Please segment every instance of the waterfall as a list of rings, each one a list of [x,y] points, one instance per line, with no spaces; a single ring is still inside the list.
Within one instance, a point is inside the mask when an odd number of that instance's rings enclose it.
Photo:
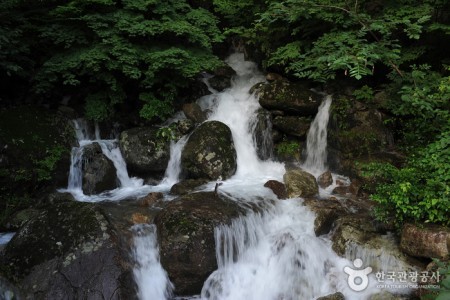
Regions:
[[[132,229],[134,238],[134,245],[133,256],[136,266],[133,270],[133,274],[138,288],[138,297],[142,300],[157,300],[166,299],[172,297],[173,286],[168,277],[166,272],[162,267],[159,260],[159,251],[156,236],[156,225],[139,224],[141,225],[134,225]]]
[[[161,183],[165,185],[170,186],[178,182],[181,171],[181,154],[184,147],[188,139],[188,136],[185,136],[175,143],[175,142],[171,141],[170,150],[170,159],[167,168],[165,172],[165,177]]]
[[[315,118],[311,124],[309,131],[307,135],[307,140],[306,159],[302,167],[307,170],[311,173],[317,176],[326,171],[327,151],[327,129],[329,117],[329,111],[332,100],[331,96],[329,94],[322,102],[320,106],[317,114]]]

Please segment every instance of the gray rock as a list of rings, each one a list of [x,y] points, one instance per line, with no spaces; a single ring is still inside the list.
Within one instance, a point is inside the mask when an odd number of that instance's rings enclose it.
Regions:
[[[272,123],[271,116],[270,112],[262,108],[257,111],[257,115],[255,119],[253,126],[252,124],[253,139],[255,143],[258,157],[262,160],[267,160],[273,156],[273,146]]]
[[[339,292],[326,296],[317,298],[317,300],[345,300],[345,298],[343,294]]]
[[[333,183],[333,180],[332,175],[330,171],[326,171],[318,177],[318,183],[320,187],[325,189]]]
[[[274,81],[267,84],[259,84],[253,89],[259,97],[259,101],[262,107],[271,110],[279,110],[290,113],[303,116],[313,116],[316,114],[321,101],[321,97],[313,92],[306,86],[300,83],[291,83],[287,81]]]
[[[299,169],[292,169],[294,170],[289,170],[284,174],[283,179],[285,183],[288,195],[289,198],[300,197],[309,197],[318,194],[318,185],[314,176],[309,173]]]
[[[187,118],[191,120],[195,123],[200,123],[204,122],[207,118],[206,113],[202,111],[201,107],[196,103],[187,103],[183,105],[182,109]]]
[[[229,224],[232,219],[238,217],[243,211],[236,203],[212,192],[201,192],[182,196],[172,201],[156,216],[155,221],[158,231],[158,236],[160,248],[161,264],[168,273],[170,279],[175,285],[177,295],[188,295],[199,294],[204,282],[213,271],[217,269],[215,250],[214,228],[221,224]]]
[[[206,178],[211,180],[215,180],[220,178],[224,179],[228,178],[234,174],[237,168],[236,157],[236,153],[231,132],[228,126],[218,121],[208,121],[200,125],[192,134],[189,138],[183,150],[181,157],[181,161],[182,173],[186,179],[191,179]]]
[[[140,127],[124,131],[120,135],[119,144],[122,154],[127,165],[128,170],[131,174],[135,174],[143,176],[150,175],[160,174],[164,172],[167,166],[170,156],[170,141],[157,136],[157,128]]]
[[[208,180],[204,179],[186,179],[188,180],[183,180],[173,185],[170,190],[170,193],[174,195],[183,195],[187,194],[191,192],[196,188],[208,182]]]
[[[82,187],[84,194],[89,195],[94,194],[98,194],[104,191],[115,189],[117,186],[116,170],[112,161],[103,154],[100,145],[97,143],[93,143],[86,146],[83,150],[83,168]]]
[[[110,225],[103,215],[94,204],[77,202],[67,202],[56,204],[43,210],[40,214],[25,224],[5,248],[0,260],[3,264],[8,265],[7,278],[16,283],[27,297],[33,299],[120,299],[134,289],[130,271],[125,268],[127,260],[117,244],[117,237],[111,237],[114,233]]]
[[[286,134],[302,138],[305,138],[308,132],[311,123],[311,119],[303,117],[289,116],[278,116],[274,118],[273,123],[274,128]]]

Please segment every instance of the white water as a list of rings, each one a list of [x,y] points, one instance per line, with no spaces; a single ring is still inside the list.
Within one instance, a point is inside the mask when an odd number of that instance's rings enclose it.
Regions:
[[[327,155],[327,129],[329,117],[329,111],[332,100],[331,96],[329,94],[322,102],[315,118],[311,124],[307,137],[306,159],[302,166],[306,170],[317,177],[328,169],[326,167]]]
[[[173,296],[173,286],[168,277],[166,272],[162,267],[159,260],[159,252],[156,235],[156,229],[155,225],[142,224],[138,225],[134,225],[132,228],[134,239],[134,244],[133,257],[136,265],[133,270],[133,274],[138,287],[138,297],[143,300],[150,300],[167,299]]]
[[[232,87],[222,92],[211,90],[213,94],[199,99],[198,103],[204,109],[211,109],[209,120],[218,120],[228,125],[231,130],[237,154],[238,169],[235,175],[220,186],[219,191],[244,204],[251,202],[258,204],[262,212],[258,214],[251,211],[245,216],[233,221],[231,226],[221,226],[215,229],[218,269],[206,280],[200,297],[204,299],[231,300],[313,299],[340,291],[350,300],[368,299],[373,293],[380,292],[374,288],[376,281],[372,273],[369,287],[362,292],[353,292],[349,287],[343,267],[353,267],[352,261],[338,257],[331,249],[331,243],[327,238],[315,236],[313,228],[314,214],[302,205],[302,199],[293,199],[278,201],[272,191],[262,186],[269,179],[283,181],[284,166],[278,162],[260,160],[257,155],[251,130],[254,123],[255,113],[260,106],[256,98],[247,92],[251,87],[264,79],[253,63],[244,61],[242,54],[233,54],[226,62],[235,69],[238,75],[233,81]],[[135,279],[138,286],[140,299],[162,300],[172,298],[172,286],[160,264],[154,226],[134,227],[134,256],[136,263],[134,270]],[[143,196],[152,191],[167,190],[179,179],[179,158],[187,137],[171,146],[171,159],[162,184],[157,186],[142,185],[140,181],[135,184],[126,185],[102,195],[88,196],[75,193],[80,201],[118,200],[139,195]],[[308,157],[304,166],[316,174],[326,169],[326,124],[331,98],[327,98],[323,103],[308,135]],[[213,190],[215,181],[204,186],[204,190]],[[118,164],[116,168],[124,168],[124,165]],[[77,183],[73,182],[72,192]],[[73,161],[78,161],[76,155]]]

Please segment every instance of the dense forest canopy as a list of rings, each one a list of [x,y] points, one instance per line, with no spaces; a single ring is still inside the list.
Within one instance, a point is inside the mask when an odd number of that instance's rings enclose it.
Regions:
[[[370,102],[376,91],[383,90],[389,94],[388,101],[381,103],[370,103],[388,114],[402,151],[409,156],[402,169],[384,164],[369,165],[368,171],[382,182],[373,197],[380,205],[380,217],[395,216],[398,224],[408,219],[449,224],[448,212],[450,204],[450,86],[448,45],[450,41],[450,9],[447,0],[358,0],[282,0],[274,1],[252,0],[73,0],[69,1],[53,0],[3,0],[0,4],[0,55],[1,105],[6,107],[26,103],[43,103],[56,107],[64,97],[83,105],[85,117],[98,122],[112,117],[124,105],[134,106],[144,120],[163,120],[173,112],[175,104],[200,72],[213,70],[222,64],[223,48],[236,38],[242,40],[250,53],[266,70],[280,73],[292,80],[304,80],[328,84],[334,81],[345,81],[357,88],[355,95],[359,100]]]

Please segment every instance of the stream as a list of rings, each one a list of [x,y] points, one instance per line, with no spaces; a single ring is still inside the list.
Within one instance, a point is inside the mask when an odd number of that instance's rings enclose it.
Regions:
[[[231,130],[237,154],[237,170],[234,176],[224,181],[219,190],[235,201],[245,204],[250,202],[260,207],[259,213],[252,211],[232,221],[231,225],[215,227],[217,270],[213,272],[205,282],[200,295],[193,295],[191,299],[233,300],[312,299],[340,292],[348,299],[369,299],[371,295],[381,292],[376,287],[374,274],[369,274],[369,285],[362,291],[355,291],[350,286],[345,268],[355,268],[354,262],[338,256],[331,248],[331,242],[328,236],[315,237],[314,228],[315,215],[303,204],[303,199],[297,198],[279,201],[270,189],[262,186],[269,180],[283,181],[286,166],[270,159],[264,160],[258,158],[252,130],[259,104],[257,98],[248,92],[252,86],[265,80],[253,62],[245,61],[242,53],[230,55],[226,62],[237,72],[231,87],[221,92],[210,89],[212,93],[197,100],[202,109],[210,111],[208,119],[220,121],[228,125]],[[92,202],[107,200],[113,201],[142,196],[155,191],[167,194],[171,186],[179,180],[180,168],[180,155],[188,137],[171,144],[171,155],[165,178],[157,185],[145,185],[142,179],[129,177],[119,149],[117,139],[101,140],[98,134],[90,134],[82,120],[76,120],[75,125],[80,146],[72,150],[71,171],[67,189],[61,190],[72,193],[77,200]],[[138,287],[139,299],[155,300],[176,298],[176,290],[160,263],[155,225],[135,225],[131,230],[134,236],[132,255],[135,261],[134,277]],[[113,161],[120,185],[117,189],[97,195],[84,195],[81,189],[81,171],[83,147],[98,141],[104,154]],[[300,166],[317,177],[326,170],[326,147],[329,110],[332,100],[331,96],[325,96],[315,119],[311,125],[307,138],[306,161]],[[212,191],[216,182],[210,182],[198,190]],[[319,191],[321,196],[329,194],[333,187]],[[340,175],[333,174],[334,180]],[[167,197],[166,202],[174,197]]]

